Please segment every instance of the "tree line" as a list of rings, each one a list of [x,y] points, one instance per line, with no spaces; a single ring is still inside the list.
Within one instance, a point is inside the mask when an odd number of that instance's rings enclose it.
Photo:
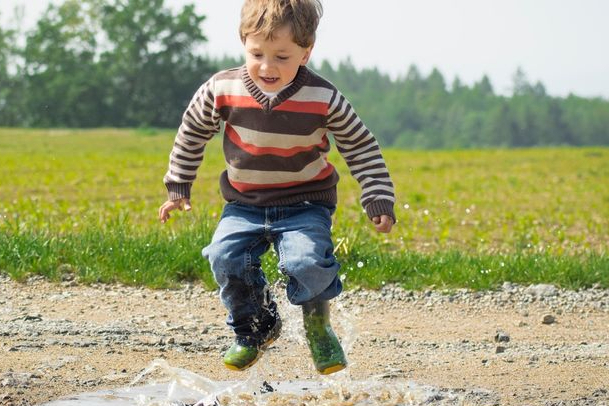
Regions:
[[[59,5],[50,5],[32,30],[22,34],[18,28],[0,28],[0,126],[39,127],[144,127],[176,128],[190,98],[199,85],[219,69],[240,64],[242,60],[229,57],[214,60],[200,51],[206,39],[201,28],[205,16],[197,13],[191,4],[173,12],[161,0],[67,0]],[[514,75],[512,96],[496,95],[488,76],[468,87],[457,78],[449,85],[438,69],[425,76],[413,65],[402,75],[394,79],[376,69],[356,69],[348,59],[334,66],[326,61],[311,65],[313,69],[334,83],[350,100],[362,118],[383,145],[410,148],[524,147],[554,145],[609,145],[609,101],[601,98],[584,98],[573,95],[563,98],[548,95],[542,83],[530,83],[520,68]]]
[[[422,75],[416,66],[411,66],[404,76],[393,79],[375,69],[356,70],[348,60],[335,67],[325,62],[320,65],[319,72],[334,82],[350,99],[366,123],[385,144],[399,147],[420,148],[524,147],[558,145],[609,145],[609,101],[599,98],[591,99],[570,95],[565,98],[553,97],[547,94],[543,83],[530,84],[521,68],[513,75],[513,94],[509,97],[496,94],[487,76],[471,86],[464,85],[457,77],[449,86],[436,68],[427,76]]]

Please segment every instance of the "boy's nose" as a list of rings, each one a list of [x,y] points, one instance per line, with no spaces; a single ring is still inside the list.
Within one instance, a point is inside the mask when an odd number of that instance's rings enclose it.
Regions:
[[[271,69],[272,67],[273,66],[271,61],[267,59],[266,59],[262,61],[261,60],[260,69],[261,70],[265,71]]]

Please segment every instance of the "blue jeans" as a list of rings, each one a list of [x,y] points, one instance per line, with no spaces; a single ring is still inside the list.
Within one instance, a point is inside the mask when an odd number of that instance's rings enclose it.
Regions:
[[[287,298],[292,304],[299,305],[309,302],[333,299],[342,291],[342,284],[337,275],[340,266],[333,254],[333,244],[331,238],[331,217],[335,209],[326,205],[306,202],[287,206],[261,207],[232,202],[225,206],[219,223],[210,244],[201,253],[209,260],[215,279],[219,286],[221,300],[229,312],[227,323],[238,336],[263,338],[273,326],[278,317],[276,305],[269,292],[267,280],[261,268],[260,256],[266,252],[272,243],[279,257],[279,266],[282,273],[288,277]]]

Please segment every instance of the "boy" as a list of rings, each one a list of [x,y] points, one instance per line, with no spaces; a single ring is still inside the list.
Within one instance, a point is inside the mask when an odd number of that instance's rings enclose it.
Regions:
[[[170,157],[169,169],[164,178],[169,197],[159,210],[159,218],[164,224],[174,209],[190,210],[190,189],[202,160],[205,145],[220,129],[221,120],[225,122],[224,151],[227,168],[220,177],[220,189],[227,203],[210,244],[203,249],[220,289],[220,296],[229,313],[227,323],[236,334],[235,342],[224,355],[224,363],[229,369],[242,370],[254,364],[262,353],[280,334],[281,321],[260,265],[260,256],[273,244],[279,258],[280,269],[288,277],[287,296],[291,303],[302,306],[306,337],[316,369],[324,375],[344,369],[347,364],[343,350],[329,322],[329,301],[342,291],[331,239],[331,219],[337,199],[338,174],[326,158],[331,146],[327,137],[328,131],[333,134],[339,151],[362,188],[361,203],[378,232],[389,232],[395,220],[393,186],[376,140],[359,119],[349,103],[334,86],[305,67],[311,53],[322,8],[318,0],[245,0],[241,14],[240,34],[245,50],[245,66],[217,73],[199,88],[183,116]]]

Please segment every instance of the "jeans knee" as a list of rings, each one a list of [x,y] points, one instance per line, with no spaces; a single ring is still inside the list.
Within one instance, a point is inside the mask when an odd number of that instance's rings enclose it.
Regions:
[[[297,253],[297,255],[284,255],[284,260],[286,267],[294,269],[307,269],[326,268],[333,265],[336,261],[336,259],[331,250],[318,249],[307,252]]]
[[[318,269],[319,265],[316,261],[309,257],[302,257],[300,258],[286,258],[281,265],[282,270],[285,274],[290,275],[296,275],[301,274],[311,269]]]
[[[220,249],[215,245],[211,245],[202,249],[202,255],[209,261],[212,272],[217,276],[220,275],[229,275],[235,273],[241,273],[244,267],[243,258],[241,255],[237,255],[225,249]]]

